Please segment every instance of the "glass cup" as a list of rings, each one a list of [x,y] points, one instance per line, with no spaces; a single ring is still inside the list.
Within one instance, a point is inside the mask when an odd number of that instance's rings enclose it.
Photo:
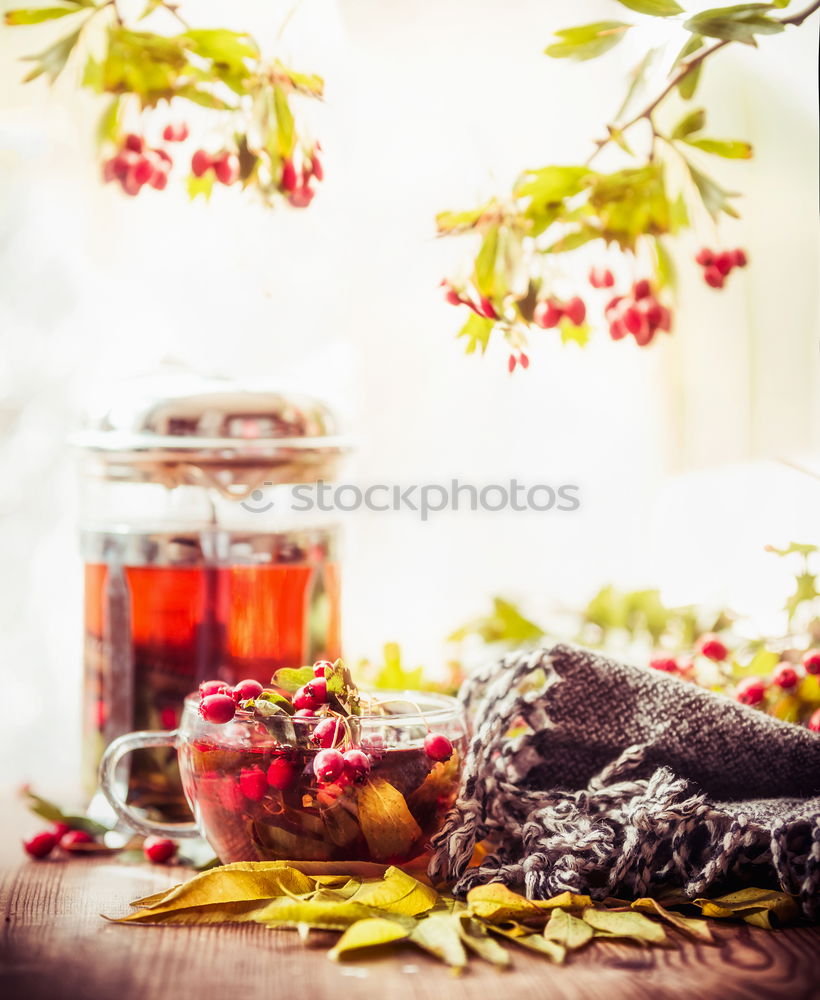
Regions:
[[[120,819],[139,833],[177,838],[203,836],[223,863],[264,860],[364,861],[403,864],[423,854],[431,837],[440,829],[458,791],[468,732],[463,710],[455,698],[431,693],[379,691],[377,697],[384,714],[352,716],[339,723],[338,749],[360,748],[368,758],[364,768],[346,770],[332,782],[317,780],[313,763],[322,748],[310,740],[319,718],[295,718],[278,713],[265,719],[237,717],[226,725],[209,724],[198,715],[199,695],[187,696],[178,730],[160,732],[134,732],[115,739],[106,750],[100,768],[101,789]],[[195,823],[164,823],[145,818],[124,801],[125,783],[119,776],[122,758],[136,749],[175,747],[185,795],[195,818]],[[448,760],[433,760],[425,750],[425,737],[431,732],[445,736],[453,746]]]

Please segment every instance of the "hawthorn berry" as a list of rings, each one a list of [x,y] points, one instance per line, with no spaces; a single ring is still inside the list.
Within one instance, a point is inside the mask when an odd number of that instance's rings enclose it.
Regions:
[[[310,165],[309,170],[310,174],[320,182],[324,179],[324,171],[323,166],[315,150],[311,155],[309,162]]]
[[[732,256],[733,264],[736,267],[743,267],[747,266],[748,260],[747,255],[742,248],[738,248],[730,252]]]
[[[478,306],[479,314],[485,318],[494,320],[498,318],[498,314],[493,304],[488,297],[481,295]]]
[[[283,161],[280,182],[280,186],[283,191],[287,193],[292,193],[296,190],[298,183],[296,169],[292,159],[287,158]]]
[[[704,270],[704,281],[711,287],[720,289],[724,287],[725,281],[725,277],[713,263]]]
[[[212,164],[217,180],[224,185],[230,185],[236,182],[239,177],[239,161],[235,154],[226,152],[212,161]]]
[[[564,313],[574,326],[581,326],[586,317],[586,305],[580,297],[576,296],[568,301],[564,307]]]
[[[41,859],[49,855],[57,845],[58,839],[54,832],[50,831],[42,831],[23,841],[23,848],[30,857],[37,859]]]
[[[764,701],[766,693],[766,684],[764,680],[758,677],[748,677],[739,682],[735,691],[735,696],[736,700],[743,704],[751,706],[756,706]]]
[[[194,176],[198,178],[203,176],[212,166],[211,156],[204,149],[198,149],[193,154],[191,162],[191,169]]]
[[[707,248],[703,248],[696,254],[695,259],[696,263],[706,268],[714,262],[714,255],[712,251]]]
[[[148,836],[143,843],[143,852],[146,859],[152,863],[158,864],[167,862],[176,854],[177,846],[172,839],[154,836]]]
[[[292,207],[301,208],[308,207],[315,196],[315,191],[308,185],[304,185],[292,191],[288,196],[288,202]]]
[[[651,293],[651,289],[650,282],[646,279],[640,279],[634,283],[632,292],[634,300],[639,300],[648,297]]]
[[[264,797],[267,791],[268,783],[265,772],[260,767],[253,767],[249,768],[242,768],[239,778],[239,787],[246,798],[255,802],[261,801]]]
[[[771,680],[773,684],[785,690],[793,690],[798,684],[800,679],[797,671],[793,665],[787,661],[783,661],[776,666],[773,672]]]
[[[61,821],[52,824],[51,829],[58,841],[73,828],[68,823]]]
[[[317,717],[315,711],[309,708],[303,708],[299,709],[293,713],[293,718],[308,719],[314,719]]]
[[[242,701],[255,699],[263,692],[263,685],[256,680],[248,678],[240,681],[233,687],[232,694],[233,700],[238,703]]]
[[[813,712],[808,721],[807,726],[811,731],[820,733],[820,707]]]
[[[732,253],[726,252],[721,252],[714,258],[713,265],[720,273],[724,277],[728,275],[734,266],[734,258]]]
[[[208,695],[203,698],[199,706],[199,713],[206,722],[217,724],[224,724],[230,722],[234,717],[237,708],[231,693],[217,693]]]
[[[189,136],[189,130],[186,123],[175,124],[170,124],[166,125],[162,133],[164,141],[173,142],[184,142]]]
[[[428,757],[437,762],[448,760],[452,754],[453,748],[450,740],[442,734],[431,732],[425,737],[424,744],[424,750]]]
[[[328,673],[333,671],[333,665],[330,661],[322,660],[315,663],[313,667],[314,676],[318,678],[326,678]]]
[[[345,758],[337,749],[323,749],[316,754],[313,763],[313,770],[316,777],[321,782],[330,784],[336,781],[343,773],[345,769]]]
[[[610,269],[601,269],[593,267],[589,273],[589,282],[591,286],[597,289],[606,288],[614,287],[614,277]]]
[[[145,147],[145,143],[142,137],[132,133],[126,135],[123,141],[123,148],[136,153],[142,153]]]
[[[352,780],[360,780],[367,776],[371,769],[371,762],[369,758],[361,749],[354,748],[347,751],[343,754],[345,774]]]
[[[224,682],[217,680],[206,680],[199,684],[199,692],[200,698],[204,698],[210,695],[217,694],[230,694],[231,690],[230,686]]]
[[[540,327],[546,329],[552,328],[558,325],[564,314],[563,308],[552,298],[537,304],[534,311],[533,318],[534,322]]]
[[[59,843],[60,848],[67,851],[71,851],[81,846],[94,843],[94,837],[84,830],[71,829],[60,838]]]
[[[802,663],[804,668],[808,674],[816,675],[820,675],[820,649],[811,649],[804,655]]]
[[[656,670],[673,674],[677,674],[679,671],[679,666],[676,659],[669,657],[659,657],[650,660],[650,667]]]
[[[716,662],[724,661],[728,657],[729,652],[722,640],[713,633],[706,633],[698,639],[697,647],[698,651],[704,656]]]
[[[441,283],[445,290],[445,300],[452,305],[461,305],[464,301],[459,293],[445,280]]]
[[[295,781],[298,775],[298,767],[290,760],[284,756],[278,756],[273,759],[268,768],[266,775],[266,779],[269,786],[278,790],[285,790],[291,787]]]
[[[293,698],[293,704],[295,708],[301,710],[306,709],[312,711],[326,703],[327,699],[327,683],[324,677],[315,677],[314,680],[309,682],[297,690]]]
[[[327,717],[319,722],[314,728],[311,735],[312,740],[324,748],[331,748],[337,743],[341,742],[344,737],[345,728],[341,721],[338,717]]]

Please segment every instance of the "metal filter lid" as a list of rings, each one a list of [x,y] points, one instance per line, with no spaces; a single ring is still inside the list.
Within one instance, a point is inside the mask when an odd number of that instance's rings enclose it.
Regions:
[[[235,497],[239,480],[250,489],[264,478],[275,483],[300,483],[333,478],[341,458],[350,450],[350,440],[338,434],[337,421],[328,406],[312,396],[278,390],[257,382],[183,375],[169,375],[137,380],[112,387],[117,399],[91,412],[83,429],[72,436],[71,443],[82,449],[100,474],[112,479],[215,486]]]

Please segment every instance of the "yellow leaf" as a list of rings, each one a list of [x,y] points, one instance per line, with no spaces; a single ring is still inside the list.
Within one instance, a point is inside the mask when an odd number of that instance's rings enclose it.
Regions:
[[[634,901],[630,904],[632,909],[654,914],[691,937],[709,943],[715,943],[711,930],[707,922],[703,919],[686,917],[680,914],[674,913],[664,908],[657,900],[650,898],[642,898]]]
[[[417,945],[440,959],[453,968],[462,969],[467,963],[467,957],[458,929],[458,918],[446,913],[436,913],[418,921],[410,934],[410,940]]]
[[[586,922],[571,915],[567,912],[559,908],[552,911],[549,921],[543,932],[545,938],[560,944],[569,950],[573,950],[581,947],[588,943],[594,936],[594,929]]]
[[[466,912],[461,912],[459,916],[458,930],[463,943],[472,951],[486,961],[498,967],[503,968],[509,966],[510,960],[508,951],[492,937],[485,926]]]
[[[740,891],[723,895],[710,900],[703,898],[694,900],[695,905],[699,905],[704,916],[718,918],[744,917],[758,911],[773,911],[776,919],[790,920],[796,912],[796,905],[792,896],[779,891],[751,887]]]
[[[562,945],[545,938],[541,934],[530,933],[519,925],[515,926],[494,925],[489,928],[495,933],[503,935],[521,946],[545,955],[557,964],[563,963],[567,951]]]
[[[546,900],[534,901],[539,908],[548,910],[556,908],[569,909],[583,909],[594,905],[590,896],[577,894],[566,891]]]
[[[362,919],[350,925],[336,944],[328,953],[330,959],[337,960],[346,953],[359,949],[384,945],[408,937],[409,931],[400,924],[385,918],[377,917]]]
[[[384,779],[378,778],[366,782],[357,789],[357,800],[360,825],[372,856],[381,860],[409,854],[416,841],[421,838],[422,832],[409,810],[403,795],[392,785]]]
[[[142,909],[112,921],[117,923],[156,924],[213,924],[256,921],[257,913],[269,905],[269,900],[259,899],[240,902],[227,902],[212,904],[200,904],[196,906]]]
[[[774,907],[763,910],[757,910],[753,912],[743,912],[743,920],[748,923],[769,930],[777,929],[795,921],[799,915],[799,910],[795,901],[791,898],[783,901]]]
[[[386,910],[391,913],[409,916],[415,916],[430,910],[439,900],[438,893],[398,868],[392,867],[385,872],[382,882],[364,882],[351,898],[354,902]]]
[[[493,922],[515,921],[543,917],[543,913],[537,904],[514,892],[501,883],[493,883],[472,888],[467,895],[467,902],[470,910],[476,917]]]
[[[301,925],[307,925],[312,928],[343,930],[358,921],[378,914],[371,908],[348,901],[299,900],[282,897],[270,901],[261,909],[255,912],[253,919],[268,926],[284,926],[297,927]]]
[[[596,930],[606,932],[607,935],[628,938],[635,941],[653,944],[665,944],[668,940],[663,927],[639,913],[632,911],[623,912],[607,910],[586,909],[582,914],[583,920]]]

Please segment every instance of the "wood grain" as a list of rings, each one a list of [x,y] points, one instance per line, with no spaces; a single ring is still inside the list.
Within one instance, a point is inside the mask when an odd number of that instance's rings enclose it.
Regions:
[[[121,926],[108,923],[100,915],[118,916],[128,912],[128,901],[188,878],[189,870],[87,859],[19,861],[15,837],[4,831],[2,853],[9,858],[0,878],[0,903],[4,915],[0,943],[0,996],[9,1000],[223,1000],[443,1000],[483,1000],[503,990],[504,1000],[678,1000],[765,1000],[769,998],[820,999],[820,927],[803,927],[771,932],[743,925],[715,925],[720,944],[711,947],[676,938],[678,948],[648,949],[601,941],[571,957],[561,968],[515,948],[513,969],[503,972],[477,962],[459,979],[434,960],[408,947],[377,958],[338,965],[323,954],[335,935],[319,934],[305,947],[294,932],[248,925],[198,928]]]

